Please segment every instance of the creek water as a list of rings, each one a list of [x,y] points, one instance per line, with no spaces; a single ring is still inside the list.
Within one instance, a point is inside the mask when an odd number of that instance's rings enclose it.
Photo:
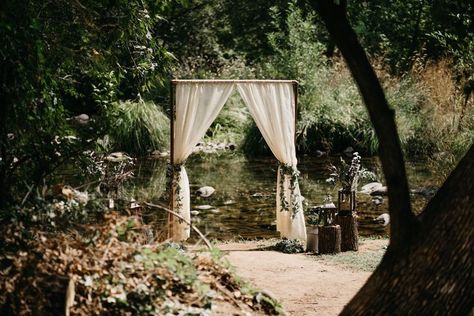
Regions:
[[[274,158],[254,158],[248,159],[239,154],[226,153],[222,154],[202,155],[192,156],[186,164],[191,190],[192,223],[210,238],[224,240],[244,238],[267,238],[280,236],[276,233],[275,218],[277,162]],[[325,157],[319,158],[304,156],[298,158],[300,175],[299,182],[302,195],[305,197],[304,204],[305,209],[322,203],[329,194],[337,204],[337,189],[325,181],[329,177],[328,164],[338,165],[340,157]],[[166,159],[141,161],[137,166],[136,175],[130,188],[133,195],[140,199],[152,200],[167,204],[165,191],[166,181]],[[370,196],[363,194],[357,194],[357,209],[360,235],[388,235],[388,228],[374,222],[374,218],[387,211],[388,205],[387,197],[383,197],[383,203],[376,205]],[[423,188],[431,182],[432,174],[424,163],[408,162],[407,169],[411,189]],[[375,173],[380,182],[384,183],[380,164],[376,157],[362,160],[362,166]],[[429,197],[413,193],[412,200],[414,211],[420,211],[428,201]],[[198,197],[194,192],[202,186],[211,186],[216,189],[215,193],[207,198]],[[147,214],[156,223],[165,227],[166,215],[157,211]],[[362,179],[359,182],[360,186],[370,181]]]

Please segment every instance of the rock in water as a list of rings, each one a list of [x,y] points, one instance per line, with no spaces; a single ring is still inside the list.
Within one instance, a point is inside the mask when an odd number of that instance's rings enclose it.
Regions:
[[[206,198],[212,195],[215,191],[215,189],[213,187],[209,186],[205,186],[200,188],[196,191],[196,193],[198,196]]]
[[[210,205],[198,205],[194,207],[195,209],[200,210],[208,210],[214,208]]]
[[[377,206],[383,204],[384,200],[382,196],[377,196],[379,195],[375,196],[372,199],[372,203]]]
[[[354,151],[353,147],[349,146],[342,152],[347,156],[350,157],[352,157],[352,155]]]
[[[376,182],[372,182],[362,186],[360,193],[369,194],[370,194],[376,191],[382,190],[384,187],[382,183]]]
[[[387,226],[390,222],[390,215],[387,213],[383,213],[374,220],[375,221],[379,223],[383,224],[383,226]]]
[[[113,162],[120,162],[130,160],[132,160],[132,158],[122,152],[116,152],[109,154],[106,158],[105,156],[105,160]]]
[[[81,114],[73,117],[74,121],[78,123],[79,124],[84,125],[88,123],[90,119],[90,117],[86,114]]]

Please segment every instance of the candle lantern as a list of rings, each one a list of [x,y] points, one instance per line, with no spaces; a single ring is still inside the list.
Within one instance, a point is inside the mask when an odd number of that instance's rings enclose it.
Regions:
[[[356,208],[356,197],[355,190],[346,190],[342,189],[338,191],[338,215],[352,215]]]

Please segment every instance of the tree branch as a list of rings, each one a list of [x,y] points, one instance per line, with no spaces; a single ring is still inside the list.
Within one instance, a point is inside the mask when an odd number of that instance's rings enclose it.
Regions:
[[[212,249],[212,246],[205,236],[204,236],[198,228],[191,224],[192,223],[179,214],[165,207],[158,205],[146,202],[144,204],[150,207],[160,209],[165,211],[177,217],[182,220],[192,228],[199,236],[210,250]]]
[[[382,88],[373,69],[370,64],[364,50],[360,44],[354,31],[350,25],[346,15],[346,1],[340,0],[337,5],[335,0],[309,1],[322,18],[332,38],[340,49],[357,84],[366,106],[372,123],[379,141],[379,154],[388,189],[389,205],[389,211],[391,218],[391,238],[390,242],[392,247],[398,247],[403,245],[403,241],[411,236],[411,230],[417,221],[411,210],[409,191],[403,156],[396,127],[394,110],[389,108]]]

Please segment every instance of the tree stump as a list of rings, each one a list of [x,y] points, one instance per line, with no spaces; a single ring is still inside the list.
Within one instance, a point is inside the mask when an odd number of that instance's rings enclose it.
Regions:
[[[341,251],[358,251],[358,226],[356,218],[352,213],[348,214],[342,214],[336,216],[335,223],[341,227]]]
[[[309,225],[307,228],[307,235],[306,250],[307,252],[318,253],[319,249],[318,244],[318,226],[314,225]]]
[[[337,253],[341,252],[341,227],[338,225],[330,225],[326,226],[319,226],[319,254]]]

